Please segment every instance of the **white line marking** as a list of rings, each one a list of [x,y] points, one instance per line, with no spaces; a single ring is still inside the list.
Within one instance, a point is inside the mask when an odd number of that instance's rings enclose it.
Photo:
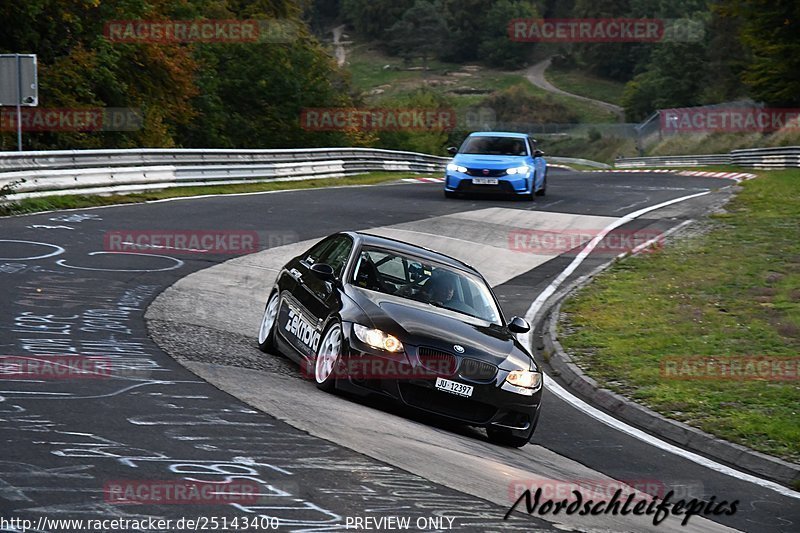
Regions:
[[[678,231],[682,228],[694,221],[692,220],[685,220],[685,221],[674,227],[664,232],[660,235],[652,238],[634,248],[629,252],[623,252],[617,255],[617,259],[620,259],[628,255],[635,255],[651,245],[663,240],[670,235]]]
[[[658,448],[720,473],[772,490],[784,496],[800,499],[800,493],[778,484],[737,470],[678,447],[612,417],[576,397],[562,387],[548,375],[544,382],[547,389],[566,402],[595,419],[613,428]],[[527,311],[525,318],[532,323],[545,302],[576,269],[607,234],[614,229],[649,212],[677,203],[709,194],[710,191],[681,197],[633,212],[611,223],[595,236],[574,259],[540,294]],[[521,340],[531,346],[530,332],[520,336]]]
[[[702,466],[726,475],[770,489],[784,496],[800,499],[800,493],[773,482],[756,477],[726,466],[679,447],[671,444],[618,420],[577,398],[551,379],[547,379],[544,383],[546,387],[557,396],[577,409],[603,423],[631,436],[670,453],[685,458]]]
[[[66,260],[60,260],[56,261],[57,265],[67,268],[83,270],[96,271],[121,272],[159,272],[171,270],[179,268],[184,265],[184,261],[178,259],[170,256],[157,254],[130,252],[108,252],[97,251],[86,254],[89,256],[102,255],[135,255],[147,257],[158,257],[168,259],[173,261],[177,264],[169,267],[158,269],[114,269],[74,266],[66,264]]]
[[[53,244],[34,241],[22,240],[18,240],[0,239],[0,242],[31,244],[41,246],[49,247],[55,249],[55,251],[50,253],[37,256],[21,257],[16,258],[0,257],[0,260],[9,261],[28,261],[48,258],[62,254],[65,250],[63,247]]]
[[[605,237],[610,231],[635,219],[649,212],[680,202],[705,195],[710,193],[710,191],[707,191],[682,197],[641,209],[624,216],[612,222],[597,234],[572,261],[539,295],[529,308],[526,314],[526,319],[533,319],[546,300],[555,293],[557,289],[578,267],[590,253]],[[525,336],[529,337],[530,333]]]
[[[193,252],[198,253],[206,253],[210,251],[206,249],[198,249],[177,247],[157,245],[147,244],[139,244],[132,242],[124,241],[120,243],[123,245],[132,246],[144,249],[152,248],[153,249],[163,249],[172,250]]]

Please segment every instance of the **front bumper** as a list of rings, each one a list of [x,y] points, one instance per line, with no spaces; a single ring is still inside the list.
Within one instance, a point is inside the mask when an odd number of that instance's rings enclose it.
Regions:
[[[530,431],[537,424],[542,394],[542,386],[529,396],[506,390],[502,387],[509,372],[498,368],[494,376],[471,380],[463,375],[464,358],[454,356],[458,361],[456,368],[452,373],[434,373],[421,377],[413,371],[421,366],[417,347],[406,346],[406,355],[387,355],[393,369],[398,369],[398,373],[390,376],[372,375],[347,376],[337,380],[337,388],[361,395],[377,395],[389,398],[415,410],[422,411],[472,426],[505,428],[518,432]],[[469,398],[436,389],[437,376],[471,386],[474,390]],[[377,354],[367,349],[359,350],[357,340],[344,356],[359,362],[359,358],[375,358]],[[357,363],[349,368],[360,368]]]
[[[508,175],[502,176],[491,176],[491,179],[497,179],[497,185],[477,184],[472,180],[476,177],[456,172],[448,172],[445,176],[445,191],[449,192],[465,194],[519,195],[530,194],[531,184],[531,180],[530,175],[512,176]]]

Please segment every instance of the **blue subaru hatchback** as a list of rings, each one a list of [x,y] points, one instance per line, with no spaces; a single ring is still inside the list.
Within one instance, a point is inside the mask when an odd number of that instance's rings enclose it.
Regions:
[[[488,132],[474,132],[468,136],[459,148],[448,148],[449,152],[455,156],[445,169],[445,197],[452,197],[463,194],[505,194],[533,200],[535,196],[545,195],[547,166],[542,152],[536,148],[536,141],[524,133]]]

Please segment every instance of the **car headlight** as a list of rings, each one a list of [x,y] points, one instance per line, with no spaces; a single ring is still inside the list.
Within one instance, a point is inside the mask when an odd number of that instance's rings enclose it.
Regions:
[[[404,348],[400,340],[395,337],[380,330],[366,327],[359,324],[353,324],[353,328],[357,338],[362,342],[374,348],[385,350],[391,352],[401,352]]]
[[[507,382],[513,385],[527,389],[538,389],[542,383],[542,374],[539,372],[519,370],[511,371],[506,379]]]
[[[519,166],[521,167],[516,167],[507,169],[506,173],[510,175],[521,174],[526,174],[529,172],[530,168],[527,166]]]
[[[456,171],[462,173],[466,173],[468,168],[451,163],[447,165],[446,169],[449,171]]]

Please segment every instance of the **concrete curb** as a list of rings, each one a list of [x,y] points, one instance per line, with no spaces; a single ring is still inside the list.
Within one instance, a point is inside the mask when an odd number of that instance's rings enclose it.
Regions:
[[[616,259],[599,266],[589,273],[575,280],[553,295],[538,318],[541,322],[541,333],[546,362],[552,370],[552,374],[571,390],[594,406],[604,409],[620,419],[643,430],[687,449],[727,464],[732,467],[795,488],[800,482],[800,465],[788,462],[722,439],[680,422],[668,418],[650,409],[625,397],[603,388],[575,364],[558,340],[557,328],[562,303],[575,292],[590,283],[594,277],[614,263]]]

